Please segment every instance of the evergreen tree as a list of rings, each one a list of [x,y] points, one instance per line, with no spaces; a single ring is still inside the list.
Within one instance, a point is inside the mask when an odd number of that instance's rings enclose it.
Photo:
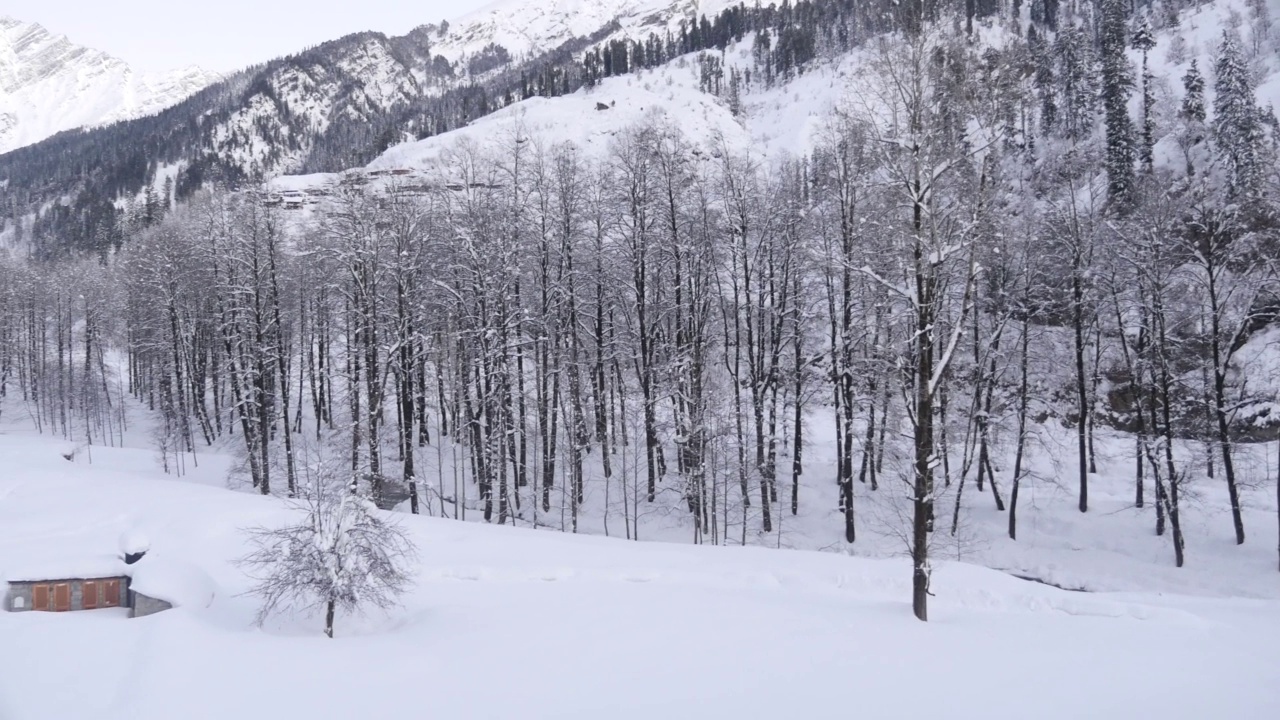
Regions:
[[[737,69],[730,67],[730,79],[727,99],[731,113],[735,116],[742,116],[743,110],[741,95],[741,76]]]
[[[1128,101],[1133,82],[1125,53],[1127,37],[1126,18],[1126,5],[1124,0],[1101,0],[1102,101],[1104,108],[1106,131],[1106,154],[1105,165],[1108,176],[1108,196],[1115,203],[1126,204],[1131,200],[1134,187],[1134,144],[1132,123],[1128,113]]]
[[[1029,52],[1035,63],[1033,82],[1040,99],[1040,131],[1045,135],[1051,134],[1057,125],[1058,111],[1055,83],[1054,63],[1047,44],[1033,26],[1029,31],[1028,42]]]
[[[143,227],[149,227],[159,222],[163,214],[163,206],[160,198],[155,189],[153,184],[148,183],[144,190],[141,211],[141,222]]]
[[[1149,68],[1149,52],[1155,47],[1156,42],[1147,18],[1144,15],[1133,34],[1131,42],[1133,47],[1142,53],[1142,109],[1141,142],[1139,154],[1145,172],[1150,175],[1154,169],[1153,147],[1154,143],[1154,123],[1151,113],[1151,109],[1154,103],[1153,76]]]
[[[1205,82],[1198,69],[1197,62],[1193,58],[1186,74],[1182,78],[1185,93],[1181,107],[1180,112],[1183,119],[1192,122],[1203,123],[1206,119],[1206,114],[1204,94]]]
[[[1193,176],[1196,171],[1191,149],[1203,140],[1206,115],[1204,94],[1205,82],[1198,68],[1196,61],[1192,60],[1187,72],[1183,77],[1184,96],[1179,113],[1182,125],[1178,138],[1185,156],[1187,177]]]
[[[1235,38],[1224,32],[1215,69],[1215,92],[1213,130],[1219,151],[1223,157],[1229,173],[1228,188],[1231,196],[1237,198],[1253,195],[1260,187],[1262,176],[1262,158],[1264,135],[1260,112],[1256,104],[1252,79],[1239,44]]]
[[[1093,128],[1096,99],[1094,80],[1096,76],[1092,44],[1083,29],[1074,26],[1065,28],[1059,32],[1053,47],[1054,55],[1058,65],[1059,97],[1058,129],[1069,140],[1078,141],[1088,136]]]

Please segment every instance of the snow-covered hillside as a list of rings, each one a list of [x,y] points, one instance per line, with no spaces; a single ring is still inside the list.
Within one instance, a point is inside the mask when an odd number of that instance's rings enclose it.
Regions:
[[[584,157],[604,159],[618,137],[628,129],[655,122],[676,128],[704,154],[717,154],[722,148],[766,163],[809,153],[835,108],[841,104],[865,57],[855,53],[835,61],[815,65],[810,71],[770,88],[761,84],[742,93],[742,112],[735,114],[726,98],[701,90],[697,55],[684,56],[656,69],[603,79],[597,86],[556,98],[533,97],[510,105],[451,132],[393,146],[367,166],[350,171],[386,179],[405,172],[419,179],[450,173],[450,156],[462,146],[502,153],[518,138],[528,139],[548,150],[563,143],[574,144]],[[301,176],[285,176],[271,181],[272,189],[298,195],[339,182],[343,173],[324,173]],[[745,43],[734,47],[726,56],[726,65],[748,69],[753,61]]]
[[[147,73],[135,71],[122,61],[98,51],[75,45],[65,37],[52,34],[39,25],[0,16],[0,153],[35,143],[56,133],[79,127],[99,125],[152,114],[176,103],[217,80],[219,75],[193,67],[162,73]]]
[[[516,57],[550,49],[572,38],[587,36],[617,20],[622,37],[643,37],[652,31],[661,34],[669,30],[678,32],[680,21],[690,21],[703,15],[713,16],[725,8],[737,4],[737,0],[498,0],[484,8],[450,22],[447,30],[433,42],[433,51],[453,61],[477,53],[490,43],[502,46]]]
[[[532,98],[498,111],[454,132],[391,148],[368,166],[373,171],[400,168],[431,168],[438,162],[442,153],[462,142],[474,143],[478,146],[496,146],[522,135],[549,146],[572,141],[587,155],[602,157],[610,150],[612,140],[623,130],[651,121],[667,122],[677,127],[701,147],[711,149],[722,141],[735,150],[752,146],[752,138],[747,127],[713,96],[699,91],[695,69],[682,64],[650,73],[606,79],[595,89],[557,98]]]
[[[833,109],[849,103],[859,90],[858,73],[865,71],[869,51],[862,50],[814,63],[803,72],[769,86],[760,81],[742,86],[742,113],[734,116],[726,99],[700,90],[697,54],[683,56],[659,68],[603,80],[599,86],[556,98],[533,98],[513,104],[456,131],[393,147],[368,166],[375,171],[399,168],[422,170],[434,167],[441,154],[461,141],[483,145],[502,142],[516,128],[548,146],[571,141],[588,154],[603,155],[618,132],[654,117],[663,117],[705,150],[713,150],[722,141],[735,151],[751,153],[761,161],[808,154]],[[620,18],[623,36],[641,37],[648,32],[678,28],[681,18],[711,15],[734,3],[727,0],[611,0],[599,4],[576,0],[503,1],[453,23],[433,50],[452,58],[464,57],[493,41],[517,53],[550,45]],[[1251,48],[1259,102],[1262,107],[1280,105],[1280,62],[1264,51],[1273,38],[1242,20],[1255,12],[1247,0],[1220,0],[1183,11],[1176,25],[1161,17],[1155,28],[1156,46],[1148,59],[1161,102],[1181,102],[1181,79],[1194,60],[1203,72],[1210,72],[1224,31],[1240,35]],[[1176,146],[1171,117],[1159,116],[1157,153],[1162,165],[1173,166],[1182,161]],[[754,68],[750,40],[732,46],[722,57],[724,68],[748,72]],[[1009,42],[1008,29],[997,22],[979,27],[980,41],[997,48]],[[1138,68],[1142,54],[1130,48],[1130,61]],[[1280,3],[1272,1],[1258,6],[1280,13]],[[1141,104],[1136,94],[1131,102],[1135,115]]]
[[[149,451],[99,448],[66,461],[64,442],[0,433],[0,455],[8,472],[0,480],[0,572],[55,553],[65,559],[117,551],[123,535],[146,535],[153,554],[193,569],[201,599],[147,618],[129,619],[120,608],[68,613],[0,612],[0,716],[8,720],[55,717],[204,718],[317,717],[569,718],[827,717],[848,710],[864,717],[1117,718],[1274,717],[1280,710],[1279,673],[1280,593],[1258,600],[1208,599],[1140,591],[1121,595],[1068,592],[968,564],[941,562],[934,577],[934,623],[920,624],[909,615],[909,564],[832,554],[640,543],[397,515],[420,550],[412,589],[399,608],[359,617],[338,617],[336,640],[324,639],[318,614],[282,615],[255,629],[256,600],[236,559],[247,553],[242,528],[286,522],[292,514],[283,501],[218,488],[225,464],[207,455],[184,481],[162,476]]]

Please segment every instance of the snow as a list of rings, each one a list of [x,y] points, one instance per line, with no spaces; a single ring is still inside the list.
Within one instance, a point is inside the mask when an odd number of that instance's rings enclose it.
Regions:
[[[216,595],[216,583],[202,570],[193,564],[153,553],[149,553],[129,568],[131,590],[137,591],[154,598],[166,601],[177,607],[207,608]]]
[[[127,567],[118,555],[89,552],[82,554],[62,554],[39,552],[31,555],[19,555],[5,560],[0,569],[0,578],[8,582],[28,582],[46,580],[86,579],[128,576]]]
[[[145,553],[150,550],[150,540],[144,533],[138,530],[128,530],[121,536],[120,545],[120,551],[125,554],[132,554]]]
[[[679,128],[687,139],[704,154],[717,154],[724,148],[765,161],[797,156],[812,150],[828,116],[859,67],[859,59],[852,55],[837,62],[816,63],[808,72],[770,88],[758,87],[743,93],[744,115],[734,117],[725,100],[700,90],[696,54],[678,58],[661,67],[625,76],[605,78],[597,86],[556,98],[535,97],[515,103],[453,131],[425,139],[393,146],[367,166],[366,171],[406,170],[430,174],[443,170],[457,149],[470,146],[502,152],[518,137],[529,139],[547,149],[563,143],[573,143],[584,156],[599,159],[606,157],[616,139],[628,129],[650,122],[666,123]],[[272,184],[277,189],[303,190],[333,183],[334,175],[281,178]],[[749,43],[744,41],[727,53],[732,65],[750,67]]]
[[[337,183],[342,176],[336,173],[315,173],[317,174],[281,176],[270,181],[269,188],[277,192],[300,192],[313,188],[327,186]]]
[[[1280,420],[1280,351],[1280,327],[1272,326],[1253,334],[1232,358],[1232,376],[1246,379],[1243,405],[1239,412],[1242,417],[1252,417],[1258,425],[1273,425]]]
[[[191,67],[161,73],[137,72],[121,61],[98,51],[75,46],[62,36],[55,36],[39,25],[23,22],[0,15],[0,154],[35,143],[59,132],[85,126],[95,126],[153,114],[180,101],[221,78],[218,74]]]
[[[518,137],[528,137],[548,148],[564,142],[574,142],[585,155],[601,158],[610,150],[613,140],[626,129],[646,121],[663,119],[679,127],[689,139],[707,151],[713,150],[722,136],[730,147],[749,147],[752,141],[747,131],[717,99],[698,90],[695,68],[672,67],[660,72],[605,79],[597,88],[554,99],[536,97],[517,103],[484,117],[461,129],[423,140],[392,147],[368,166],[369,170],[431,168],[442,162],[455,147],[468,142],[493,147],[508,145]]]
[[[1124,575],[1129,593],[1069,592],[971,564],[937,558],[929,624],[911,618],[909,561],[841,554],[650,543],[397,515],[419,549],[414,589],[391,611],[338,617],[336,640],[324,639],[320,615],[281,615],[255,628],[257,605],[238,559],[247,551],[243,528],[286,523],[298,516],[284,501],[221,488],[226,465],[207,455],[183,480],[161,475],[149,450],[95,448],[92,462],[63,460],[64,443],[16,431],[0,434],[0,456],[13,471],[0,478],[0,564],[23,557],[33,543],[68,556],[97,547],[129,530],[145,530],[156,548],[137,565],[137,587],[173,591],[177,609],[135,621],[116,613],[0,613],[0,716],[7,720],[99,714],[129,718],[322,717],[398,716],[429,705],[432,715],[454,719],[506,717],[563,718],[827,717],[848,712],[878,718],[938,716],[1024,718],[1125,717],[1274,717],[1279,711],[1280,582],[1273,565],[1246,569],[1225,561],[1235,549],[1189,531],[1196,558],[1190,570],[1225,594],[1256,574],[1254,599],[1169,593],[1153,559],[1106,564],[1097,545],[1115,543],[1112,554],[1121,559],[1134,530],[1122,514],[1113,517],[1101,488],[1088,533],[1043,510],[1050,498],[1029,493],[1022,526],[1045,575],[1073,558],[1052,539],[1066,534],[1085,558],[1075,569],[1099,565],[1099,576]]]
[[[680,20],[706,15],[710,18],[725,8],[737,4],[737,0],[500,0],[450,22],[448,32],[442,37],[433,38],[432,51],[453,62],[475,54],[490,43],[502,45],[515,59],[539,50],[551,49],[571,39],[590,35],[617,19],[621,29],[618,35],[635,38],[646,37],[651,31],[663,35],[668,30],[678,33]]]

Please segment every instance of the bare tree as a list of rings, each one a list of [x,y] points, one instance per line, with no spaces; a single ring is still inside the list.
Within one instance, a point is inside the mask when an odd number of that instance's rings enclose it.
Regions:
[[[965,327],[977,274],[974,246],[972,167],[993,142],[980,131],[974,132],[967,127],[974,120],[963,92],[953,81],[968,60],[964,49],[937,32],[921,32],[897,42],[882,39],[862,112],[865,126],[871,134],[878,179],[893,212],[886,214],[884,224],[893,248],[889,261],[867,262],[862,274],[888,290],[904,324],[904,397],[911,426],[914,455],[910,480],[913,509],[909,548],[913,562],[913,611],[918,620],[926,620],[930,580],[929,539],[935,523],[935,469],[941,462],[935,408],[949,378],[949,370]]]
[[[371,501],[357,490],[356,482],[343,483],[342,473],[322,460],[302,468],[307,483],[302,486],[294,508],[303,515],[296,523],[274,528],[255,528],[247,531],[254,550],[240,561],[257,581],[250,592],[264,601],[257,617],[260,624],[272,613],[315,607],[325,607],[325,634],[332,639],[336,611],[352,612],[366,605],[387,609],[412,585],[407,565],[416,557],[416,548],[400,526],[381,517]]]

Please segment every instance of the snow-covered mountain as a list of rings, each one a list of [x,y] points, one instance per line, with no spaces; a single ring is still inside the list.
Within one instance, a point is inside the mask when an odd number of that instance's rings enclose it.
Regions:
[[[226,76],[157,115],[85,133],[62,135],[0,157],[0,203],[34,215],[59,198],[71,211],[32,229],[74,248],[103,244],[88,228],[112,225],[107,207],[172,177],[179,202],[213,179],[240,185],[278,179],[278,186],[296,190],[332,180],[348,169],[377,175],[431,172],[439,155],[464,137],[484,142],[517,124],[548,143],[567,141],[602,152],[615,134],[650,116],[662,115],[705,149],[724,141],[761,159],[805,156],[831,110],[848,96],[865,64],[864,43],[886,29],[881,14],[894,0],[822,0],[768,5],[729,0],[502,0],[461,18],[419,27],[401,37],[363,31]],[[129,109],[112,110],[109,90],[81,89],[78,83],[109,85],[114,72],[124,74],[133,115],[156,110],[170,99],[144,104],[140,88],[183,95],[204,81],[198,79],[146,82],[113,60],[12,22],[0,25],[7,52],[0,65],[0,151],[36,138],[39,117],[56,117],[64,123],[47,131],[116,119]],[[1219,37],[1241,18],[1262,12],[1243,0],[1220,0],[1152,17],[1157,46],[1148,59],[1161,105],[1172,108],[1191,59],[1210,69]],[[974,40],[995,50],[1054,25],[1024,7],[1015,20],[991,7],[978,18]],[[1258,99],[1264,107],[1280,96],[1280,69],[1270,54],[1255,52]],[[1169,156],[1171,119],[1160,116],[1156,125],[1157,158],[1163,165]],[[37,96],[39,103],[17,99],[12,87]],[[1268,30],[1253,44],[1266,46]],[[1144,59],[1131,50],[1134,67]]]
[[[639,36],[652,32],[677,31],[681,19],[687,22],[703,15],[711,17],[725,8],[737,4],[738,0],[500,0],[448,24],[433,50],[453,62],[478,52],[491,43],[502,46],[514,56],[524,56],[554,47],[572,38],[586,36],[616,21],[620,35]]]
[[[0,16],[0,153],[35,143],[59,132],[79,127],[100,125],[155,113],[178,102],[219,79],[219,75],[194,67],[158,73],[136,71],[123,61],[96,50],[76,45],[64,36],[54,35],[40,25]]]
[[[672,46],[685,40],[684,31],[732,4],[729,0],[606,0],[597,3],[580,0],[506,0],[453,22],[422,26],[401,37],[362,31],[223,77],[160,112],[91,132],[55,137],[34,144],[36,117],[57,117],[64,123],[45,132],[118,119],[110,102],[75,84],[76,79],[128,72],[121,63],[14,24],[8,26],[10,56],[41,60],[0,64],[5,84],[37,96],[39,103],[14,97],[8,124],[22,125],[6,148],[29,146],[0,156],[0,205],[34,208],[57,198],[71,198],[72,215],[101,213],[88,207],[139,193],[144,183],[156,183],[161,172],[174,179],[179,200],[214,177],[237,183],[254,182],[289,173],[331,172],[366,165],[390,146],[457,129],[525,98],[563,96],[584,83],[583,51],[611,43],[659,39],[668,58],[689,51]],[[67,66],[70,88],[57,89],[61,60]],[[72,238],[70,245],[95,244],[102,238]],[[85,164],[99,168],[91,177],[81,172]],[[102,225],[85,220],[82,229]]]

